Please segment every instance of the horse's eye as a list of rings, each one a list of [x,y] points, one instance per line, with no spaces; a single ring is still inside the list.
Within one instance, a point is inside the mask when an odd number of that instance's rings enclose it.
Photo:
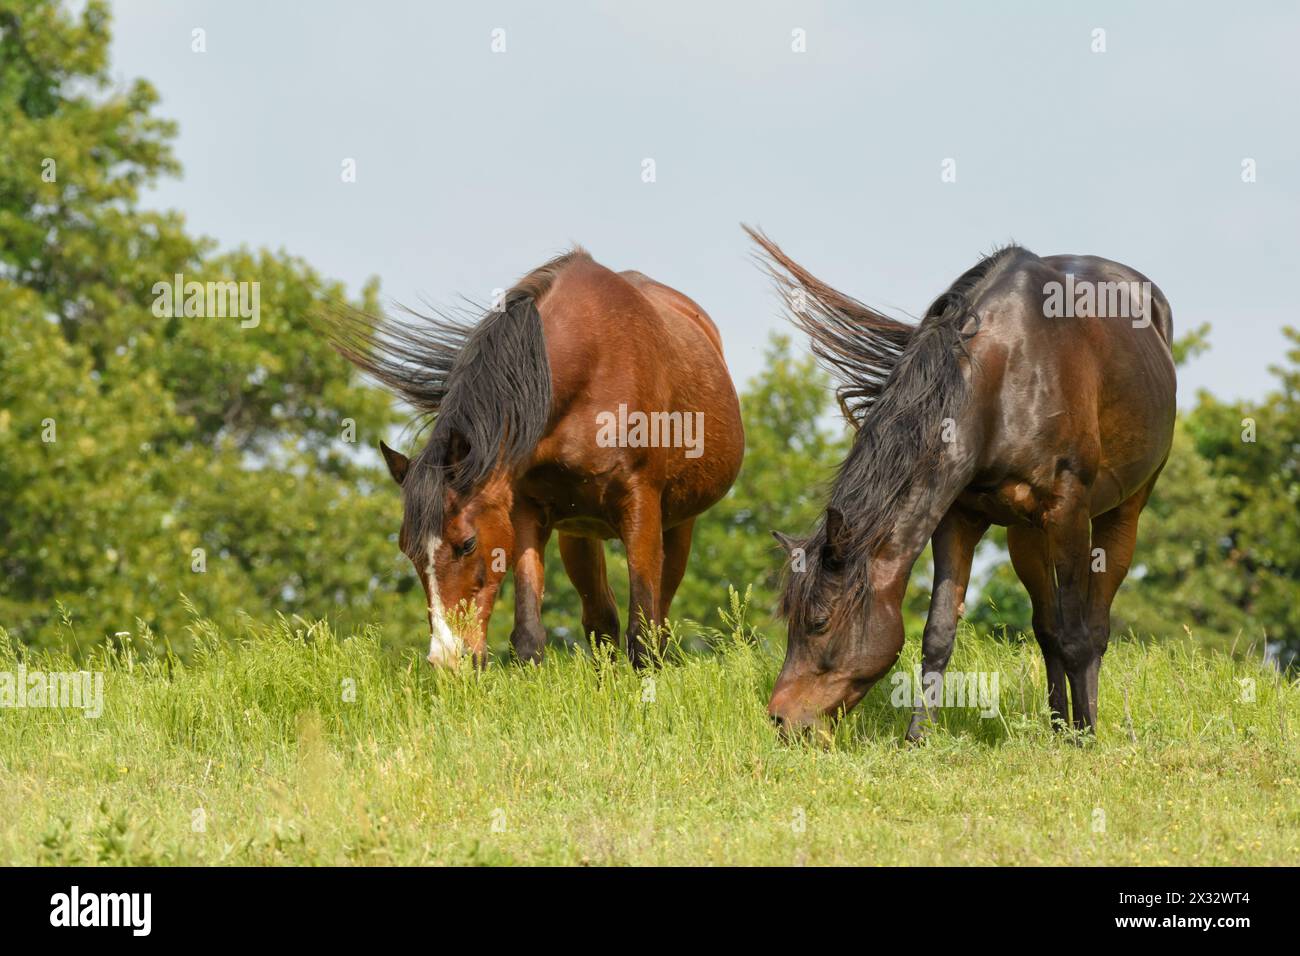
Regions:
[[[809,630],[813,633],[819,634],[826,631],[829,621],[827,617],[819,617],[809,620]]]
[[[476,536],[472,536],[454,549],[457,557],[463,557],[473,553],[476,547],[477,541]]]

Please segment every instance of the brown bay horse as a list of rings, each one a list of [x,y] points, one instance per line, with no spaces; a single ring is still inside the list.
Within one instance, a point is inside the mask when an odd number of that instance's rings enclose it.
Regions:
[[[820,727],[854,706],[895,663],[905,639],[900,605],[914,563],[931,541],[934,561],[933,591],[922,639],[923,685],[942,687],[977,543],[991,524],[1006,525],[1011,562],[1032,599],[1032,629],[1046,661],[1048,702],[1054,726],[1063,726],[1072,697],[1074,728],[1095,729],[1100,661],[1109,641],[1111,603],[1133,560],[1138,520],[1171,448],[1176,407],[1171,315],[1166,298],[1143,275],[1119,263],[1089,256],[1037,256],[1018,246],[1005,247],[968,270],[912,325],[889,318],[818,281],[760,233],[749,230],[814,351],[838,378],[840,406],[856,429],[853,444],[835,479],[824,519],[805,541],[777,536],[792,556],[781,607],[789,625],[787,653],[769,703],[769,714],[786,733]],[[917,704],[907,736],[920,739],[938,693]]]
[[[607,578],[603,540],[619,538],[626,548],[630,581],[627,648],[633,664],[644,664],[656,649],[644,645],[642,624],[664,621],[687,566],[695,518],[725,495],[739,471],[745,445],[738,400],[725,362],[719,333],[703,309],[686,296],[637,272],[614,273],[577,248],[529,273],[506,293],[500,307],[473,323],[413,314],[413,325],[348,312],[331,318],[330,335],[341,354],[433,420],[426,446],[411,458],[380,444],[391,475],[401,487],[404,513],[399,542],[423,583],[429,611],[431,664],[453,663],[465,652],[484,662],[488,619],[508,567],[513,569],[515,589],[514,652],[522,661],[540,662],[546,637],[540,620],[545,547],[555,531],[566,572],[582,599],[582,629],[596,640],[618,642],[619,616]],[[455,631],[447,619],[466,611],[477,626]]]

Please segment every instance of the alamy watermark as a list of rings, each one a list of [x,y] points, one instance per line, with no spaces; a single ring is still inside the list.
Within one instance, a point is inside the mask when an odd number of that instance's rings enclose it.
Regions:
[[[74,708],[82,710],[85,718],[94,719],[102,716],[104,701],[103,689],[104,677],[103,672],[48,672],[36,670],[28,671],[25,665],[19,664],[16,671],[0,671],[0,708],[22,709],[29,708]]]
[[[151,931],[152,894],[148,892],[81,892],[79,885],[72,885],[68,893],[56,893],[50,898],[51,911],[49,921],[51,926],[56,928],[97,927],[128,927],[136,937],[149,936]]]
[[[934,671],[923,676],[919,665],[911,673],[901,670],[894,673],[890,679],[893,689],[891,693],[891,705],[897,708],[916,709],[963,708],[978,709],[981,718],[995,718],[1000,712],[1000,672],[952,672],[943,674]]]
[[[161,281],[154,284],[151,291],[155,298],[152,307],[153,314],[160,318],[187,317],[219,318],[239,317],[241,328],[256,328],[260,322],[260,282],[226,280],[202,282],[195,280],[186,281],[183,274],[174,274],[171,282]]]
[[[597,432],[596,441],[598,447],[605,448],[622,447],[641,448],[646,447],[683,448],[685,457],[691,459],[702,457],[704,449],[704,412],[647,412],[636,410],[629,411],[626,404],[620,402],[617,412],[603,411],[596,415]]]
[[[1073,274],[1067,272],[1064,283],[1052,280],[1043,285],[1043,313],[1046,318],[1101,317],[1130,319],[1134,328],[1145,328],[1151,324],[1152,284],[1148,281],[1115,281],[1097,282],[1090,280],[1077,280]]]

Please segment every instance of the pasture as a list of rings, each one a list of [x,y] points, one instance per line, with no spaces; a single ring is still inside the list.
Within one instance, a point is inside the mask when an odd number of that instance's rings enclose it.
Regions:
[[[982,719],[974,709],[945,709],[925,746],[902,745],[909,711],[891,706],[887,677],[822,746],[781,744],[764,713],[781,655],[744,623],[745,608],[734,603],[718,630],[705,630],[713,653],[675,653],[653,674],[552,647],[541,667],[494,662],[486,670],[432,671],[416,647],[400,656],[383,650],[375,627],[346,637],[300,619],[253,622],[230,634],[197,617],[190,625],[195,648],[186,664],[168,653],[166,638],[134,633],[126,646],[96,650],[79,663],[60,653],[24,651],[0,629],[0,671],[103,671],[105,708],[96,720],[68,709],[0,709],[0,862],[7,864],[875,864],[1061,864],[1065,865],[1294,864],[1300,852],[1300,689],[1268,668],[1176,640],[1154,645],[1116,638],[1104,661],[1098,737],[1080,745],[1048,729],[1043,664],[1036,644],[961,636],[950,671],[998,674],[999,715]],[[919,643],[912,634],[897,668],[909,673],[919,660]]]

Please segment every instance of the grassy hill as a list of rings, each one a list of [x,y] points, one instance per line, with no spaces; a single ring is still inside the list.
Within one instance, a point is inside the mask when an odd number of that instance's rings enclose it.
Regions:
[[[950,670],[999,675],[999,715],[985,719],[972,709],[946,710],[927,746],[901,746],[908,713],[891,705],[889,684],[878,686],[825,747],[780,743],[763,709],[780,660],[741,625],[714,636],[717,654],[682,654],[652,675],[636,674],[623,661],[598,665],[584,654],[553,652],[539,669],[495,664],[483,672],[433,673],[414,653],[396,662],[373,629],[341,640],[324,625],[284,619],[227,636],[198,619],[190,626],[198,650],[183,664],[152,634],[133,635],[132,650],[100,651],[78,667],[69,656],[25,654],[0,629],[0,670],[103,671],[104,713],[94,720],[73,709],[0,709],[0,863],[208,864],[495,863],[604,864],[1294,864],[1300,855],[1300,689],[1266,668],[1180,645],[1113,644],[1102,669],[1099,737],[1079,747],[1048,729],[1042,663],[1036,645],[963,638]],[[920,650],[912,639],[899,666],[910,673]]]

